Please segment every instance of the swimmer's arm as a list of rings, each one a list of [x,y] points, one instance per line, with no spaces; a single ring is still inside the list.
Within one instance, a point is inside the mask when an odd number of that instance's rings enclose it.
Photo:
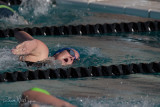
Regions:
[[[26,90],[23,94],[23,96],[25,96],[28,100],[35,101],[43,103],[52,105],[58,107],[77,107],[67,102],[62,100],[50,95],[47,95],[43,93],[30,90],[27,91]]]
[[[16,55],[24,55],[31,54],[33,50],[35,50],[37,48],[38,44],[37,40],[35,39],[27,41],[26,41],[18,45],[13,49],[12,48],[12,53]]]
[[[19,43],[21,43],[25,41],[32,40],[34,39],[31,35],[26,32],[22,31],[15,31],[14,34],[15,38],[17,39]]]

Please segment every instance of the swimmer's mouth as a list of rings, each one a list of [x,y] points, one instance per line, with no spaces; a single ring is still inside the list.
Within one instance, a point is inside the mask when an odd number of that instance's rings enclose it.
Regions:
[[[68,62],[68,58],[65,58],[64,61],[67,62]]]

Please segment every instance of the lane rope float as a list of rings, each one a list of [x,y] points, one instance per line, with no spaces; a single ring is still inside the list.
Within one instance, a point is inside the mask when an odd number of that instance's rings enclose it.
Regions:
[[[91,24],[85,25],[79,25],[73,26],[75,25],[61,26],[54,26],[46,27],[48,26],[42,27],[34,27],[32,28],[28,27],[24,28],[16,28],[12,29],[8,28],[9,29],[0,30],[0,37],[13,37],[14,35],[14,31],[18,31],[22,30],[27,32],[28,33],[33,36],[34,35],[41,35],[45,36],[50,35],[50,36],[59,35],[84,35],[97,34],[114,33],[120,33],[141,32],[147,32],[156,31],[160,31],[160,21],[148,21],[146,22],[139,22],[121,23],[105,24],[101,24],[89,25]]]
[[[73,68],[75,67],[65,68],[52,69],[42,70],[29,71],[21,72],[22,71],[9,72],[1,73],[0,76],[0,82],[7,82],[24,81],[33,80],[44,79],[48,79],[65,78],[74,78],[91,77],[108,76],[116,76],[133,74],[138,73],[160,73],[160,62],[152,62],[150,63],[128,64],[113,65],[107,66],[100,66],[96,67],[96,66],[85,67],[81,67]]]

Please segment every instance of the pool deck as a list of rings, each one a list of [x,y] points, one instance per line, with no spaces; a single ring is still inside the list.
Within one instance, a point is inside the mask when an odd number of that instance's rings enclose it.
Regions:
[[[143,17],[156,19],[160,19],[160,0],[133,0],[135,1],[131,0],[65,0],[65,3],[70,3],[70,4],[74,3],[74,5],[79,6],[82,4],[84,5],[82,6],[87,6],[89,8],[93,10],[105,11],[109,11],[119,13],[131,15]],[[62,1],[64,0],[60,0]]]

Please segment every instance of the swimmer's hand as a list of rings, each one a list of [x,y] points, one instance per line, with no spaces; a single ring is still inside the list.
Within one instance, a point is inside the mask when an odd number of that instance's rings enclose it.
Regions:
[[[36,39],[32,39],[34,40],[25,41],[18,45],[13,49],[11,50],[13,54],[18,55],[23,55],[32,54],[33,50],[37,47],[37,40]]]

